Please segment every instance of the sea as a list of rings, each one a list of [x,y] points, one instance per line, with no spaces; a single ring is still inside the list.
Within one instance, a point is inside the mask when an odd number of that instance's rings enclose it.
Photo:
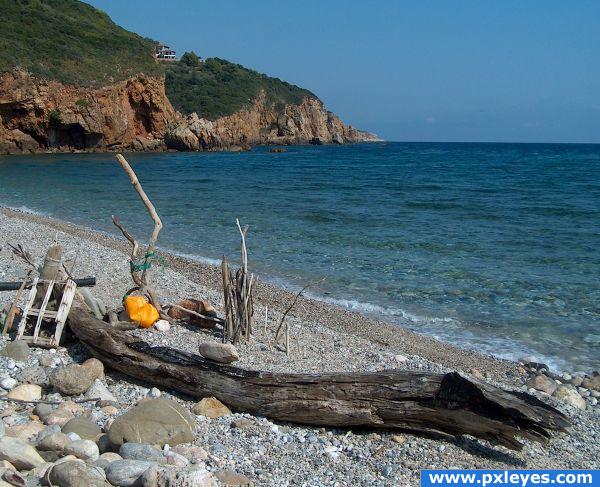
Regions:
[[[239,237],[235,219],[248,226],[249,268],[262,279],[296,291],[308,284],[307,295],[459,345],[513,360],[529,354],[557,370],[588,371],[600,368],[600,145],[546,144],[412,143],[383,142],[357,145],[287,147],[285,153],[273,153],[268,146],[241,153],[137,153],[126,155],[165,223],[159,241],[161,248],[203,261],[217,263],[224,254],[235,263],[239,258]],[[112,154],[51,154],[0,157],[0,204],[57,218],[116,235],[110,219],[113,213],[137,236],[149,235],[151,222],[129,181]]]

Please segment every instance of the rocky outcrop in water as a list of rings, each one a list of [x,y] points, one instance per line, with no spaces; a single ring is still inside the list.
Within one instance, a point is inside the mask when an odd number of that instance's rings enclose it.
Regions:
[[[184,117],[173,108],[165,93],[164,80],[141,75],[98,89],[69,86],[56,81],[39,80],[20,69],[0,75],[0,154],[20,153],[80,151],[156,151],[165,150],[194,151],[244,149],[257,144],[315,144],[344,143],[377,140],[375,136],[346,125],[335,115],[327,111],[320,100],[308,97],[300,104],[281,107],[270,101],[264,92],[248,107],[228,116],[211,121],[200,118],[196,113]]]

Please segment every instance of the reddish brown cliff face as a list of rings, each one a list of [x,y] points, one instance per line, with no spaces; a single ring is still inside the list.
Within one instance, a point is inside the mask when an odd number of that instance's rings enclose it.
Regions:
[[[196,114],[184,117],[173,108],[165,93],[164,80],[141,75],[101,89],[82,88],[64,85],[58,82],[35,79],[25,72],[17,70],[0,75],[0,154],[54,151],[107,151],[130,150],[151,151],[171,149],[178,150],[221,150],[233,147],[258,144],[341,143],[374,140],[374,136],[345,125],[339,118],[327,111],[319,100],[307,98],[299,105],[291,105],[279,110],[262,94],[247,108],[213,122],[199,118]]]

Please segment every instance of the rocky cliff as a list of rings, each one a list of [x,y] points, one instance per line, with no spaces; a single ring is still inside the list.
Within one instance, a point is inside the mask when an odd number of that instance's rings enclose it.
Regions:
[[[56,81],[39,80],[24,71],[14,70],[0,75],[0,154],[54,151],[107,151],[128,150],[151,151],[172,149],[177,150],[219,150],[261,144],[343,143],[376,140],[374,136],[346,125],[336,116],[327,111],[319,100],[307,96],[301,104],[276,107],[263,93],[249,106],[231,115],[212,121],[201,119],[195,114],[183,116],[174,109],[166,95],[163,80],[140,75],[107,87],[96,89],[68,86]]]

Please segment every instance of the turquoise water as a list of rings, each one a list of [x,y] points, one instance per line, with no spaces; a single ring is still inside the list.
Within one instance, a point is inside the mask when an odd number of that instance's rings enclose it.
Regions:
[[[334,147],[293,147],[278,155],[263,147],[243,154],[213,153],[132,154],[129,158],[166,224],[159,242],[164,248],[206,259],[217,259],[224,253],[236,259],[238,244],[235,217],[251,225],[249,241],[250,265],[262,275],[294,288],[322,278],[327,279],[309,290],[314,296],[390,320],[467,347],[490,351],[502,357],[517,357],[529,352],[559,368],[586,370],[599,367],[600,328],[600,145],[444,144],[383,143]],[[53,155],[0,157],[0,204],[29,209],[114,234],[109,215],[116,213],[135,234],[148,235],[148,218],[122,170],[111,155]]]

